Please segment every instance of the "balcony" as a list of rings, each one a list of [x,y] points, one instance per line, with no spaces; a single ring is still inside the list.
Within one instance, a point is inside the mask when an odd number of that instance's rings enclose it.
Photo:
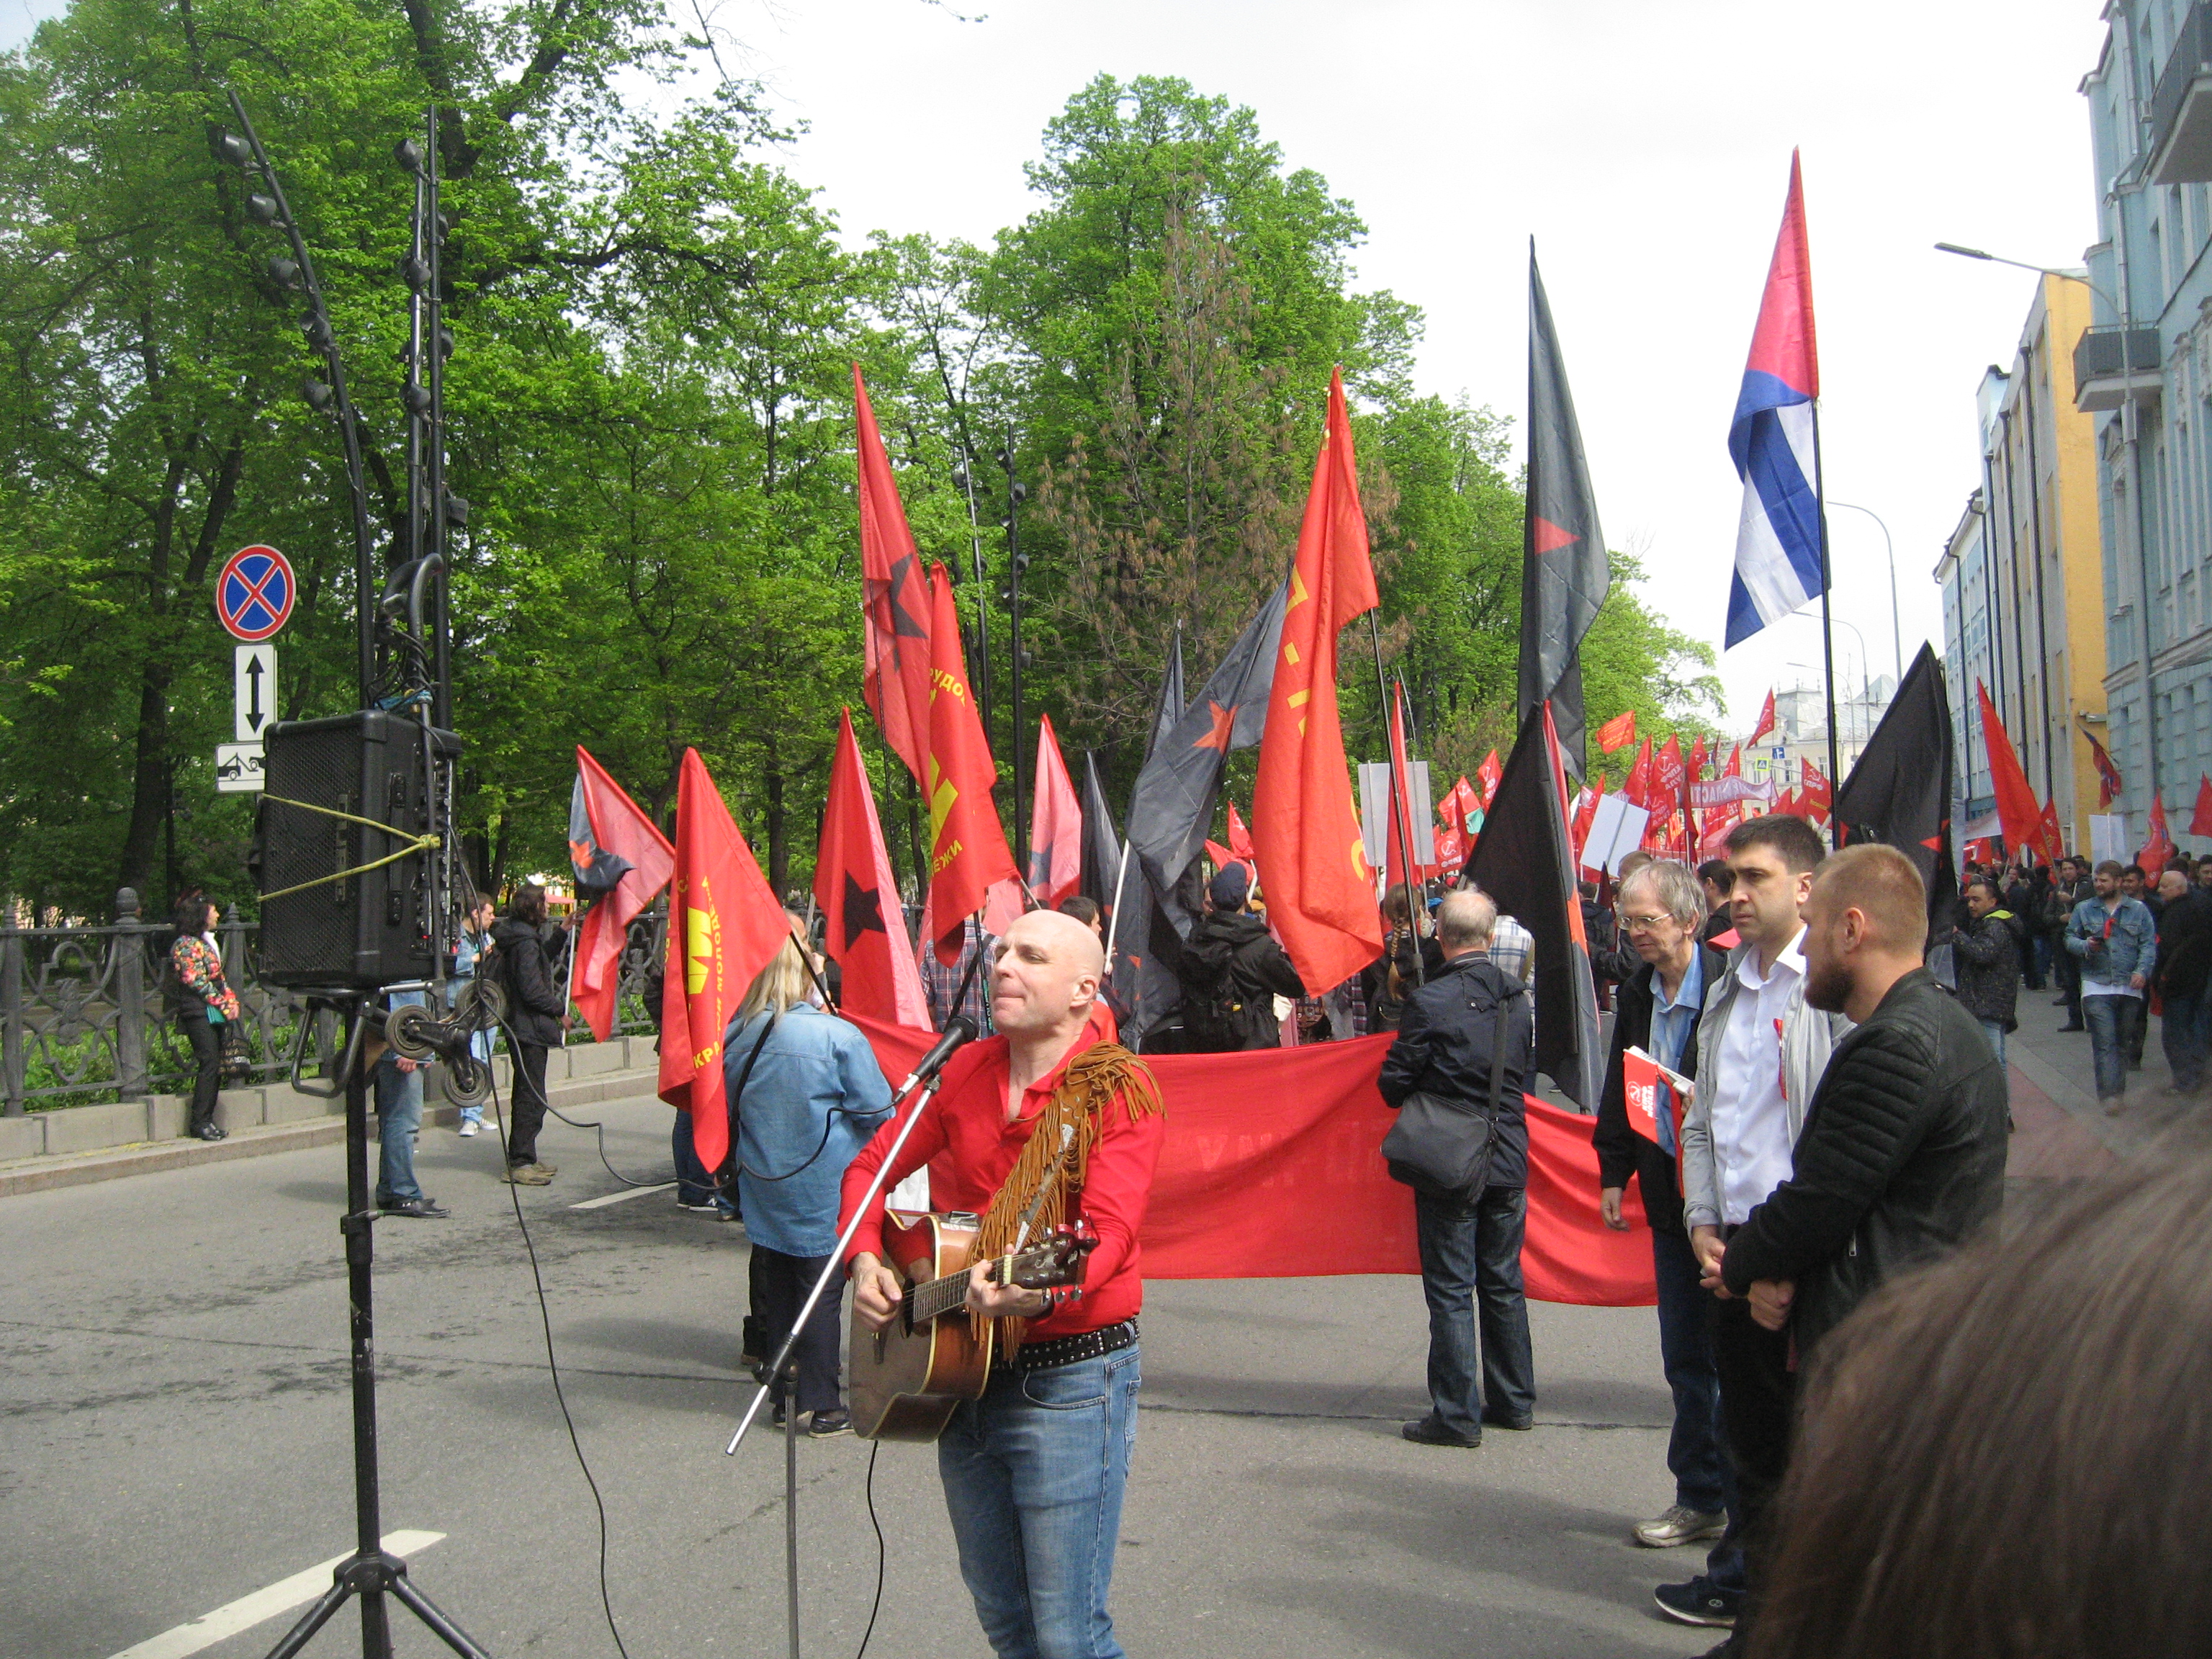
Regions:
[[[2212,7],[2201,0],[2192,8],[2177,35],[2175,46],[2158,78],[2151,102],[2150,182],[2165,186],[2212,180]]]
[[[2084,330],[2074,350],[2076,408],[2082,412],[2111,411],[2132,400],[2144,406],[2158,403],[2162,390],[2160,335],[2156,328],[2099,325]]]

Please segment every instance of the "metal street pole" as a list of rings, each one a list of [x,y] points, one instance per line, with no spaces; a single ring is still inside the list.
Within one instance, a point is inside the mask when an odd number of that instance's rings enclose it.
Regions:
[[[1863,513],[1873,520],[1881,530],[1884,538],[1889,571],[1893,617],[1894,679],[1900,685],[1902,678],[1901,628],[1899,617],[1899,592],[1893,542],[1885,521],[1870,509],[1856,504],[1843,502],[1829,497],[1826,503],[1830,507],[1841,507]]]

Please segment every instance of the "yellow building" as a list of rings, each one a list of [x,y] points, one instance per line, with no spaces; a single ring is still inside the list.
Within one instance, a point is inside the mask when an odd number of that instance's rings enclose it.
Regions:
[[[1982,475],[1964,524],[1935,572],[1945,589],[1947,663],[1959,749],[1955,787],[1969,823],[1992,810],[1989,769],[1974,692],[1977,680],[1986,684],[2034,789],[2055,804],[2070,848],[2087,850],[2100,793],[2087,739],[2105,732],[2106,626],[2094,420],[2077,407],[2074,348],[2090,320],[2090,290],[2080,281],[2047,275],[2040,279],[2010,371],[1990,369],[1980,398]]]

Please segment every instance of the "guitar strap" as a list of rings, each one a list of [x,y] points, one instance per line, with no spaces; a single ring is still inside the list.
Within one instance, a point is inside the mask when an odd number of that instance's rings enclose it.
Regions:
[[[983,1217],[969,1259],[983,1261],[1012,1251],[1028,1217],[1032,1233],[1051,1231],[1066,1219],[1069,1191],[1081,1192],[1091,1154],[1112,1104],[1118,1100],[1132,1121],[1164,1111],[1157,1081],[1143,1060],[1117,1043],[1098,1043],[1069,1061],[1048,1103],[1036,1115],[1024,1148]],[[1018,1350],[1026,1321],[1011,1318],[1000,1321],[1000,1339],[1010,1355]]]

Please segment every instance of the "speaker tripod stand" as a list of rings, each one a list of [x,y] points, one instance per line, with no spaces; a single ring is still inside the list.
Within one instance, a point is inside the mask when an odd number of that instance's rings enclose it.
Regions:
[[[392,1650],[386,1596],[395,1598],[454,1652],[468,1659],[489,1659],[489,1656],[422,1593],[407,1577],[407,1563],[382,1548],[373,1336],[373,1226],[377,1216],[368,1172],[368,1079],[362,1060],[372,1012],[368,997],[356,995],[347,999],[311,999],[309,1005],[337,1007],[346,1018],[346,1035],[339,1071],[345,1099],[347,1204],[341,1224],[348,1264],[356,1550],[335,1568],[333,1584],[270,1651],[269,1659],[292,1659],[352,1596],[360,1598],[363,1659],[391,1659]]]

